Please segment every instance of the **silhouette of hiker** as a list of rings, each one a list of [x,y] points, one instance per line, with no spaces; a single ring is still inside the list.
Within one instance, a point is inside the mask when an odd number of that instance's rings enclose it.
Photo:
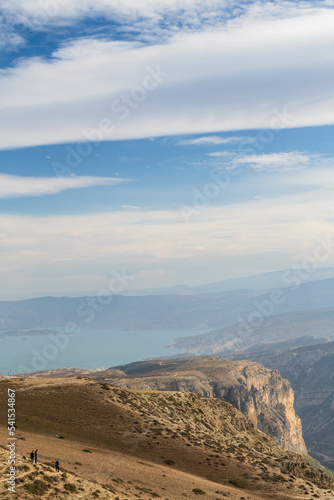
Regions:
[[[30,454],[31,464],[33,464],[34,463],[35,455],[34,451],[33,450]]]
[[[60,463],[58,458],[55,463],[56,471],[59,472],[59,467]]]
[[[38,458],[38,449],[36,449],[34,453],[35,464],[37,464]]]

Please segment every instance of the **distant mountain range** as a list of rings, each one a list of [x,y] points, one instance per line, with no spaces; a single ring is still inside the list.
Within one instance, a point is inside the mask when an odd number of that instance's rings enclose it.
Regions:
[[[232,336],[243,337],[253,335],[257,328],[266,330],[270,339],[277,315],[307,311],[308,320],[303,322],[308,335],[332,338],[332,317],[334,305],[334,278],[312,281],[293,287],[265,291],[259,290],[240,290],[190,295],[158,295],[138,296],[84,297],[73,298],[63,297],[46,297],[21,301],[0,301],[0,332],[53,327],[64,327],[67,323],[74,322],[79,325],[94,328],[104,328],[130,330],[159,329],[163,330],[172,329],[178,330],[187,329],[210,330],[232,327]],[[296,332],[289,327],[290,334],[280,339],[288,339],[306,335],[305,330]],[[327,309],[327,312],[318,313],[322,309]],[[312,329],[306,325],[312,323]]]
[[[261,323],[258,327],[253,327],[245,320],[230,327],[223,328],[206,333],[177,339],[174,345],[188,354],[225,354],[237,352],[276,350],[282,350],[293,347],[311,345],[334,340],[334,308],[328,309],[317,309],[306,311],[291,312],[267,317],[263,316]]]
[[[136,290],[131,290],[123,294],[129,295],[154,295],[177,294],[189,295],[196,294],[209,293],[226,292],[240,290],[252,290],[261,291],[270,290],[276,288],[285,288],[306,282],[310,282],[320,280],[334,278],[334,268],[320,268],[306,271],[300,268],[294,268],[294,269],[270,272],[263,273],[237,278],[229,279],[207,284],[194,286],[184,285],[177,285],[170,287],[165,287]]]
[[[132,289],[122,291],[122,295],[131,296],[162,295],[192,295],[197,294],[227,292],[241,290],[266,291],[276,288],[286,288],[307,282],[334,278],[334,268],[324,268],[305,270],[297,267],[292,269],[262,273],[244,277],[228,279],[206,284],[198,285],[189,285],[181,284],[168,287],[164,287],[141,289]],[[21,293],[14,296],[10,296],[2,294],[2,300],[26,300],[31,298],[46,297],[69,297],[73,298],[80,297],[94,296],[98,295],[99,290],[91,290],[87,291],[55,292],[47,292],[36,294]]]

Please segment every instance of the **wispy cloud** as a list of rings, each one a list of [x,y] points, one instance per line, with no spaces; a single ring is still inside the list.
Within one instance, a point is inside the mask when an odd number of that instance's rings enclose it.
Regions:
[[[111,186],[123,183],[128,181],[128,179],[99,177],[79,177],[75,176],[60,178],[25,177],[2,174],[0,174],[0,198],[7,198],[26,197],[56,194],[66,190],[75,189],[79,189],[100,186]]]
[[[311,166],[315,166],[323,157],[319,155],[309,154],[297,151],[290,152],[286,152],[243,156],[233,159],[233,165],[243,165],[249,167],[254,170],[261,171],[283,170],[288,171],[304,168]]]
[[[235,157],[235,153],[234,152],[224,151],[218,151],[220,152],[216,152],[208,153],[207,156],[215,158],[231,158]]]
[[[139,206],[129,205],[125,205],[121,206],[122,209],[131,210],[142,210],[143,207]]]
[[[251,169],[255,171],[289,171],[303,169],[309,167],[325,167],[332,164],[333,159],[320,154],[312,154],[307,152],[293,151],[265,154],[255,154],[251,155],[243,154],[239,154],[234,151],[217,151],[219,152],[208,153],[207,156],[221,161],[226,164],[227,168],[234,169],[238,167],[243,167]]]
[[[206,136],[192,139],[183,140],[178,143],[179,145],[186,146],[194,145],[196,146],[217,145],[232,144],[236,144],[244,141],[249,143],[252,139],[252,138],[233,136],[229,137],[215,136]]]

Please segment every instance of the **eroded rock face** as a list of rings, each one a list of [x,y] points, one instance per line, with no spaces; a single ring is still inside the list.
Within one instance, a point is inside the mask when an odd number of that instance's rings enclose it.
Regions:
[[[304,438],[310,455],[317,459],[324,465],[334,470],[334,342],[327,343],[282,351],[272,351],[265,353],[247,353],[248,359],[259,362],[270,369],[278,369],[282,376],[288,379],[295,393],[295,407],[301,418]]]
[[[237,408],[249,418],[257,428],[273,438],[280,445],[285,449],[302,454],[307,454],[306,448],[302,434],[301,422],[294,409],[294,393],[288,381],[282,378],[277,370],[270,370],[257,363],[246,361],[225,361],[213,356],[208,357],[192,358],[177,360],[169,360],[157,362],[138,363],[118,368],[124,372],[126,376],[121,379],[107,379],[117,385],[123,387],[148,390],[192,392],[201,397],[209,397],[223,399]]]

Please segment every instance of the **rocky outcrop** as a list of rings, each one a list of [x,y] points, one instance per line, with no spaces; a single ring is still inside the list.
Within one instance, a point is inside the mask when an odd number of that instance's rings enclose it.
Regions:
[[[294,393],[288,381],[283,379],[277,370],[270,370],[257,363],[246,361],[225,361],[213,356],[207,357],[137,363],[117,368],[125,374],[124,379],[109,377],[107,371],[103,375],[104,379],[124,388],[166,391],[178,391],[194,393],[201,397],[207,397],[223,399],[237,408],[251,420],[254,426],[273,438],[284,449],[307,455],[306,447],[303,439],[301,422],[294,409]]]
[[[282,351],[273,351],[266,353],[246,353],[248,358],[261,363],[270,369],[278,369],[282,376],[289,380],[296,396],[295,407],[302,421],[303,433],[309,453],[326,466],[334,470],[334,428],[333,424],[334,414],[334,342],[327,343]]]

